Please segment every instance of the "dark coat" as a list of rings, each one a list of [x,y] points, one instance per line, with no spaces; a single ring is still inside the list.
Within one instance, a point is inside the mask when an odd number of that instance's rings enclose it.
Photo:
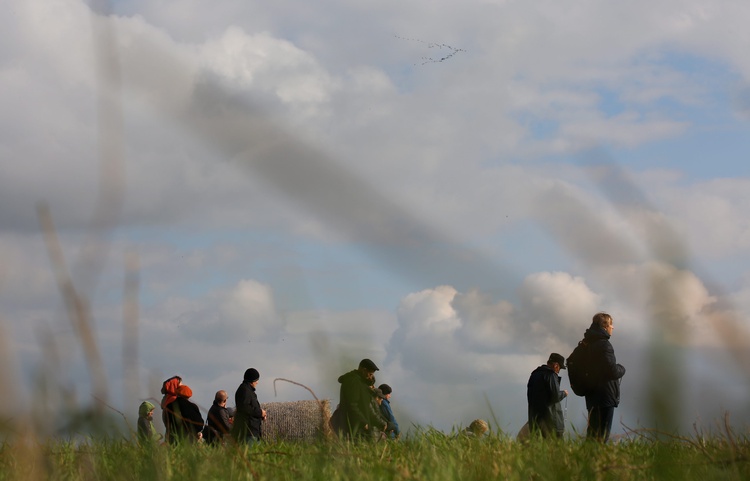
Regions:
[[[338,432],[344,434],[359,434],[364,430],[364,426],[372,423],[372,412],[373,392],[368,381],[359,371],[355,369],[339,377],[337,381],[341,384],[340,391],[340,402],[334,414],[333,428]]]
[[[542,365],[532,372],[527,385],[528,419],[530,429],[540,431],[545,438],[553,434],[561,437],[564,433],[564,419],[560,401],[566,397],[565,393],[560,390],[560,378],[549,365]]]
[[[164,395],[159,406],[162,408],[162,421],[166,430],[166,438],[169,439],[170,428],[167,413],[166,406],[172,403],[176,398],[175,391],[182,379],[180,376],[173,376],[164,381],[160,392]]]
[[[594,323],[585,333],[584,338],[588,345],[587,350],[587,360],[590,364],[590,371],[596,382],[585,396],[587,409],[597,406],[606,407],[618,407],[620,398],[620,381],[626,371],[624,367],[617,363],[613,348],[609,340],[610,336],[604,329]]]
[[[204,421],[197,405],[183,397],[179,397],[174,401],[166,406],[166,412],[169,428],[169,442],[174,443],[184,440],[197,440],[197,434],[201,432],[204,426]]]
[[[231,414],[228,408],[221,406],[215,401],[209,410],[207,418],[207,428],[204,432],[204,438],[208,443],[221,442],[225,436],[228,436],[232,428],[232,423],[230,422]]]
[[[249,381],[243,381],[238,388],[235,394],[236,412],[232,432],[232,436],[239,441],[245,441],[251,438],[257,440],[261,439],[262,410],[257,397],[255,389]]]

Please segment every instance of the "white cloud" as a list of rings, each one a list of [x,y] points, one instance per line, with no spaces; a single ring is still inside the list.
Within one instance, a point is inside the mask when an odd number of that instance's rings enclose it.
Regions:
[[[585,321],[600,309],[601,298],[590,289],[581,277],[575,277],[563,272],[543,272],[528,276],[524,281],[519,291],[522,312],[525,322],[529,323],[533,336],[538,338],[536,343],[541,344],[542,350],[556,351],[568,349],[587,326]]]
[[[686,242],[695,254],[703,258],[712,259],[750,251],[750,222],[743,213],[750,209],[749,180],[742,178],[725,178],[702,182],[686,188],[680,188],[673,186],[663,190],[658,196],[665,208],[687,234]]]
[[[717,297],[711,294],[695,273],[685,269],[679,269],[672,265],[654,261],[638,265],[628,265],[613,266],[603,269],[600,273],[611,290],[612,294],[628,314],[624,314],[626,324],[618,326],[639,341],[643,342],[655,335],[662,335],[670,342],[681,344],[704,345],[711,337],[711,327],[706,318],[717,301]]]
[[[432,333],[439,335],[451,333],[461,326],[451,303],[457,293],[455,289],[449,286],[440,286],[432,290],[427,290],[407,295],[404,299],[399,309],[399,316],[409,328],[409,336],[418,337],[425,334]]]
[[[249,35],[237,26],[230,26],[219,39],[209,41],[199,47],[199,59],[207,68],[233,84],[239,89],[273,93],[282,101],[293,106],[305,106],[310,108],[329,102],[332,90],[337,88],[337,81],[325,72],[311,55],[285,40],[276,38],[265,32]]]
[[[272,329],[283,329],[283,325],[278,314],[270,287],[253,280],[242,280],[226,297],[221,306],[221,312],[231,322],[235,322],[247,326],[252,336],[257,336],[261,338]]]
[[[522,330],[516,327],[513,320],[514,308],[511,303],[504,301],[495,302],[487,295],[475,289],[465,294],[458,294],[453,302],[456,313],[462,321],[462,327],[461,334],[469,348],[493,350],[509,347]]]
[[[402,367],[424,379],[437,379],[442,376],[471,380],[500,371],[517,380],[526,371],[524,366],[520,372],[513,370],[519,367],[513,359],[527,359],[530,352],[535,356],[546,356],[550,350],[567,351],[577,333],[588,327],[587,321],[595,312],[598,296],[591,292],[582,280],[563,273],[541,273],[528,277],[519,291],[520,303],[516,309],[508,300],[494,300],[489,296],[473,289],[468,294],[460,294],[451,286],[443,286],[408,295],[403,300],[398,312],[399,328],[395,332],[389,348],[391,354],[400,360]]]

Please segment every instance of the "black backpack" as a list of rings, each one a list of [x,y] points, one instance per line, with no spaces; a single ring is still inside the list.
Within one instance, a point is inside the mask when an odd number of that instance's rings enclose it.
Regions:
[[[574,393],[579,396],[584,396],[594,388],[596,384],[595,377],[592,371],[592,365],[589,360],[589,355],[588,342],[583,338],[567,359],[567,369],[571,388]]]

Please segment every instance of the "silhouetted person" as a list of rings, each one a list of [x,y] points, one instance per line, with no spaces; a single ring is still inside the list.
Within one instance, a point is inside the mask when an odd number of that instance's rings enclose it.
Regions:
[[[609,438],[615,408],[619,405],[620,395],[620,382],[626,371],[624,367],[617,363],[613,348],[609,340],[613,331],[613,319],[608,313],[600,312],[593,316],[592,323],[589,329],[585,332],[584,339],[586,346],[586,359],[590,366],[590,371],[593,375],[595,382],[592,388],[588,390],[585,396],[588,418],[587,438],[606,442]]]
[[[386,434],[390,439],[394,439],[400,437],[400,428],[396,420],[390,405],[390,399],[392,396],[392,388],[386,384],[382,384],[378,387],[383,392],[384,398],[380,406],[381,413],[388,423],[386,430]]]
[[[561,369],[565,369],[565,360],[563,356],[557,353],[552,353],[546,364],[538,367],[531,374],[527,385],[528,419],[529,428],[532,433],[539,433],[544,437],[562,437],[564,433],[564,419],[560,401],[568,395],[568,390],[560,390],[560,378],[559,373]]]
[[[259,381],[260,374],[255,368],[250,368],[245,371],[242,382],[235,393],[236,412],[232,431],[232,435],[236,441],[250,444],[260,441],[262,436],[261,427],[262,422],[266,417],[266,411],[261,408],[256,393],[256,387]]]
[[[139,407],[139,415],[137,423],[137,428],[138,440],[143,443],[154,442],[159,440],[160,436],[157,432],[153,424],[153,416],[155,409],[155,405],[148,401],[143,401]]]
[[[160,406],[162,410],[162,420],[165,427],[165,437],[168,442],[170,439],[171,430],[169,423],[168,410],[167,406],[175,401],[177,398],[176,390],[182,383],[182,378],[179,376],[174,376],[164,381],[161,390],[163,397]]]
[[[224,444],[225,438],[229,436],[232,428],[232,419],[234,415],[234,411],[226,407],[226,403],[228,399],[227,391],[221,390],[215,394],[215,398],[207,416],[207,427],[204,431],[204,438],[208,444]]]
[[[370,433],[371,418],[370,414],[373,397],[373,391],[371,386],[374,382],[374,372],[380,369],[369,359],[363,359],[359,364],[358,368],[340,376],[338,380],[341,385],[340,390],[340,402],[331,419],[331,424],[334,431],[347,437],[364,437]]]
[[[202,439],[202,432],[204,425],[204,421],[197,405],[189,400],[192,395],[192,391],[187,385],[181,384],[177,389],[177,397],[175,401],[167,405],[167,416],[170,428],[170,433],[169,442],[173,444],[183,441],[196,442]]]

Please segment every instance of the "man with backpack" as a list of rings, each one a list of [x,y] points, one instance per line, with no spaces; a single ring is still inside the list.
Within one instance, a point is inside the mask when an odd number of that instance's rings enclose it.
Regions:
[[[620,396],[620,382],[626,371],[624,367],[617,363],[613,348],[609,340],[613,331],[613,320],[611,316],[603,311],[593,315],[592,324],[585,332],[584,338],[568,359],[569,374],[572,388],[576,394],[585,396],[588,417],[587,438],[603,442],[607,441],[611,432],[614,410],[619,404]]]
[[[557,353],[552,353],[546,364],[540,366],[532,372],[527,385],[528,417],[529,430],[533,433],[539,433],[544,437],[556,437],[561,438],[564,434],[564,418],[560,402],[568,395],[568,390],[560,390],[560,380],[559,373],[561,369],[565,369],[565,358]]]

